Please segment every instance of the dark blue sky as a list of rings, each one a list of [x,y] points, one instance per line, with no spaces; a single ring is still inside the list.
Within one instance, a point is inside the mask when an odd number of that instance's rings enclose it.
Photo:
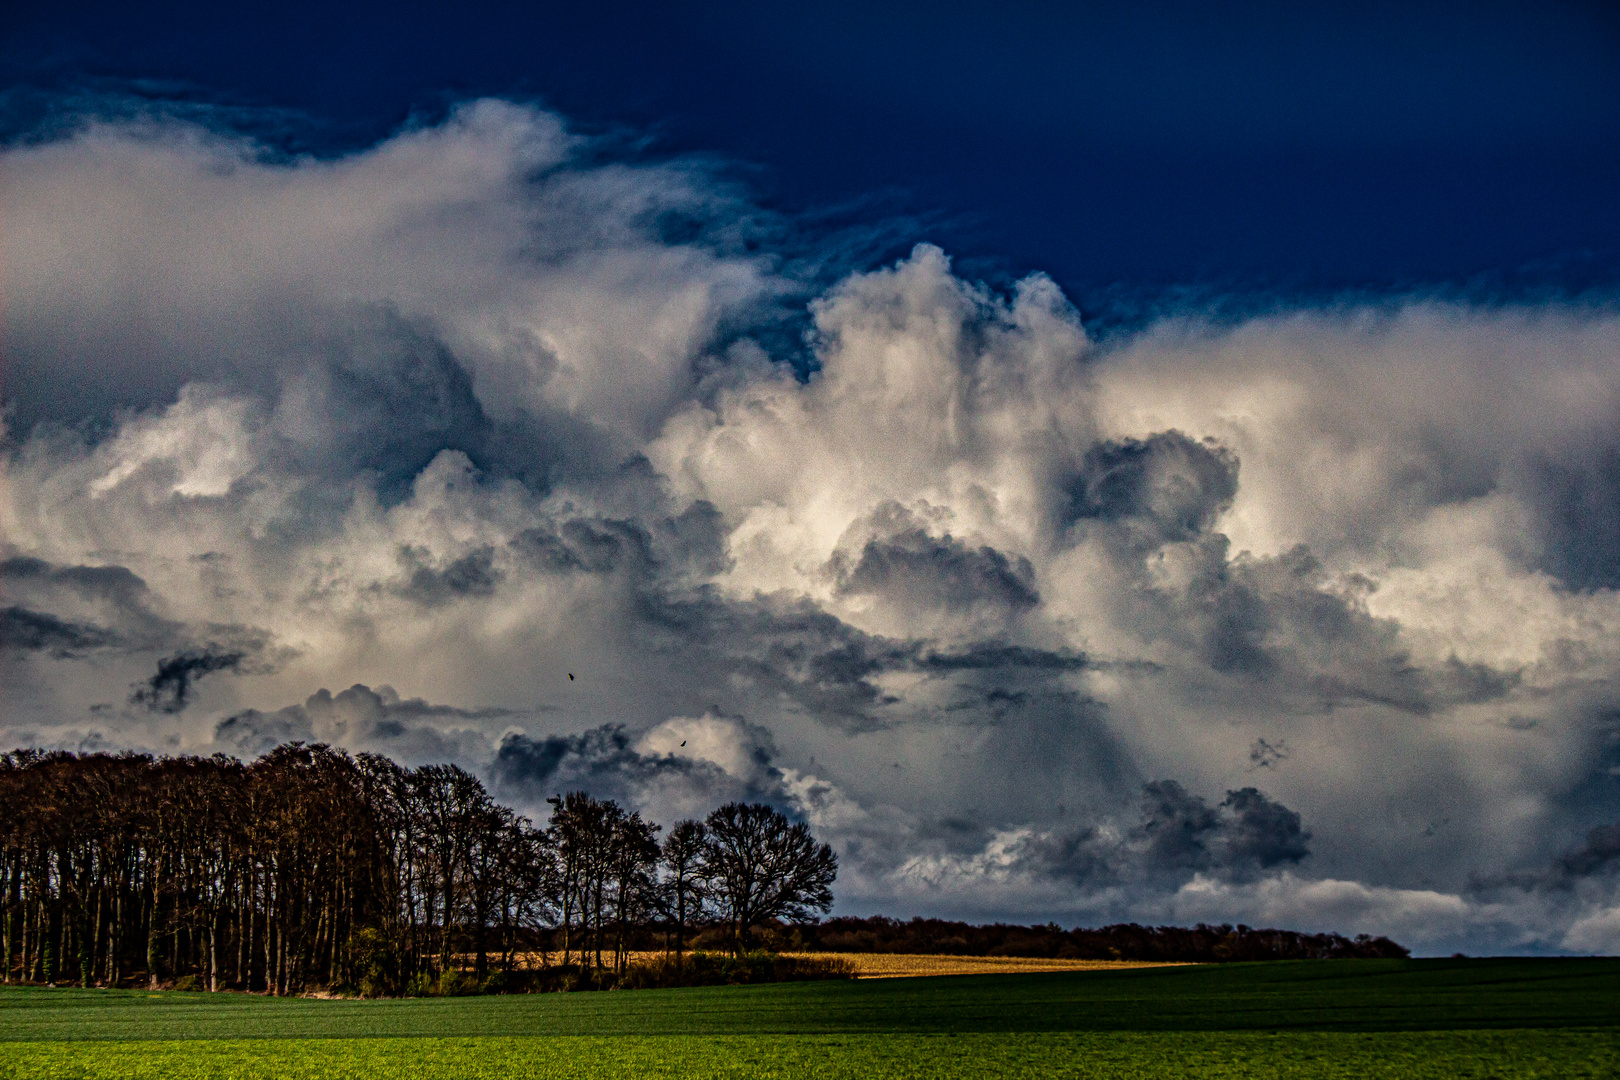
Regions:
[[[60,89],[140,80],[144,91],[284,109],[301,118],[286,129],[293,145],[328,152],[369,142],[406,121],[479,93],[538,98],[587,126],[650,132],[658,152],[710,151],[763,166],[753,178],[769,202],[792,211],[856,204],[855,216],[915,215],[919,234],[950,248],[970,274],[1048,270],[1082,299],[1176,284],[1269,291],[1460,286],[1476,292],[1609,287],[1620,275],[1620,15],[1614,5],[1541,3],[1189,4],[640,4],[312,4],[27,3],[7,14],[0,53],[4,85]]]

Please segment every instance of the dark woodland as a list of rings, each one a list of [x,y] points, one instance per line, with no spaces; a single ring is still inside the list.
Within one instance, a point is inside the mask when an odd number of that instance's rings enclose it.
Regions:
[[[161,757],[20,750],[0,756],[0,892],[5,982],[241,990],[283,995],[321,990],[380,995],[660,985],[689,981],[745,981],[849,975],[835,963],[789,960],[759,950],[912,952],[1171,960],[1226,960],[1407,955],[1389,940],[1226,927],[1075,929],[971,925],[934,920],[816,919],[831,908],[838,859],[832,849],[769,805],[731,803],[698,821],[681,821],[660,841],[660,828],[614,803],[577,792],[554,798],[544,829],[494,801],[477,778],[450,764],[407,769],[384,757],[293,743],[248,764],[228,757]],[[633,965],[633,951],[663,950],[662,965]],[[688,948],[722,949],[723,961]]]
[[[1189,962],[1367,958],[1406,958],[1410,951],[1386,937],[1362,935],[1352,938],[1335,933],[1309,934],[1277,929],[1254,929],[1243,925],[1143,926],[1135,923],[1066,930],[1055,924],[1028,926],[998,924],[983,926],[933,919],[899,920],[878,916],[866,919],[837,917],[806,928],[805,947],[835,952],[958,955]]]
[[[16,752],[0,756],[0,883],[6,980],[93,985],[168,985],[290,994],[343,988],[371,994],[496,988],[534,954],[573,971],[626,973],[630,949],[669,943],[678,955],[691,928],[720,924],[731,952],[744,953],[762,921],[802,918],[830,909],[837,861],[831,848],[769,806],[734,804],[719,808],[704,822],[680,822],[661,847],[656,826],[615,804],[575,792],[553,800],[549,827],[540,828],[494,801],[477,778],[452,765],[405,769],[384,757],[288,743],[249,765],[230,758]]]

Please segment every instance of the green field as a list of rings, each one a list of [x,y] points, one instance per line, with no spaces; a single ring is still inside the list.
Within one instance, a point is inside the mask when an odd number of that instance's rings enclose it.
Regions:
[[[132,991],[0,989],[0,1077],[740,1077],[1245,1077],[1620,1077],[1620,960],[1528,960],[1334,961],[602,993],[379,1001],[328,1001]]]

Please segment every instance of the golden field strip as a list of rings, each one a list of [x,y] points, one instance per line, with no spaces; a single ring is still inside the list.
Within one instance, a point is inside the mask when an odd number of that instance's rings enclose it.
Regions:
[[[900,954],[815,952],[783,954],[798,958],[848,961],[854,967],[857,977],[865,979],[979,974],[1007,974],[1070,971],[1113,970],[1186,965],[1163,962],[968,956],[940,954]],[[667,954],[660,950],[630,952],[631,963],[649,963],[662,960]],[[525,954],[515,958],[519,966],[539,967],[543,961],[539,954]],[[560,955],[553,953],[549,958],[552,963],[561,961]],[[611,964],[611,953],[604,952],[604,961]],[[471,958],[467,957],[467,966],[471,967]]]
[[[882,978],[980,974],[1001,974],[1064,971],[1109,970],[1166,966],[1181,966],[1153,962],[970,956],[931,954],[807,953],[794,955],[814,958],[846,960],[853,964],[859,978]]]

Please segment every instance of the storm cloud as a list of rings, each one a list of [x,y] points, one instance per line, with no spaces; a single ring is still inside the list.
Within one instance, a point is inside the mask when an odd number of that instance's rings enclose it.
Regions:
[[[708,715],[694,718],[674,717],[638,736],[614,724],[577,734],[533,738],[520,733],[507,733],[496,748],[490,774],[498,792],[519,804],[540,807],[545,799],[578,790],[639,807],[661,822],[703,815],[712,807],[731,801],[768,801],[799,817],[799,805],[787,786],[787,776],[773,765],[775,749],[768,731],[739,719]]]
[[[1212,919],[1393,935],[1422,951],[1601,950],[1620,942],[1610,829],[1620,816],[1620,605],[1613,448],[1620,444],[1620,315],[1600,301],[1476,305],[1415,296],[1216,320],[1187,309],[1098,340],[1056,283],[1038,273],[1000,286],[971,281],[927,243],[882,264],[838,270],[841,249],[760,208],[715,161],[645,159],[532,106],[481,100],[339,159],[288,156],[205,119],[85,120],[0,149],[7,373],[0,483],[0,735],[15,742],[259,754],[284,741],[316,741],[474,768],[526,809],[577,786],[670,821],[733,798],[766,799],[808,822],[840,849],[839,910],[1031,920]]]
[[[117,637],[108,630],[95,625],[68,622],[48,613],[34,611],[17,606],[0,609],[0,650],[43,651],[58,659],[63,659],[114,643]]]
[[[179,712],[190,703],[193,684],[204,677],[220,671],[239,671],[247,655],[244,651],[223,649],[211,644],[187,651],[159,659],[155,673],[143,683],[136,685],[129,702],[154,710],[172,714]]]
[[[1139,439],[1103,440],[1087,450],[1074,477],[1067,484],[1070,503],[1067,516],[1072,520],[1129,523],[1146,533],[1140,541],[1153,548],[1171,541],[1187,541],[1210,531],[1220,514],[1230,507],[1238,491],[1239,460],[1211,437],[1199,443],[1174,430]]]

